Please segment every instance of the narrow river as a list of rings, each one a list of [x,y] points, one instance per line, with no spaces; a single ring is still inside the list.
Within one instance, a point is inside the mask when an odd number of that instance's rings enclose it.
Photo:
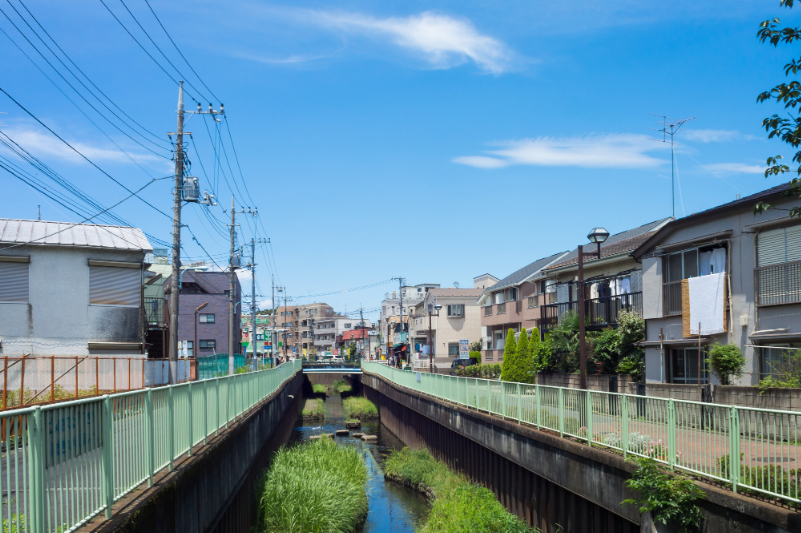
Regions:
[[[336,437],[335,440],[342,445],[354,446],[367,451],[365,455],[368,468],[367,494],[369,502],[368,515],[363,529],[364,533],[392,532],[397,533],[413,533],[426,517],[429,510],[429,504],[423,496],[416,492],[385,480],[382,466],[384,458],[393,450],[401,450],[403,443],[378,421],[363,422],[361,429],[351,430],[351,433],[358,432],[378,436],[377,442],[367,443],[352,437]],[[295,442],[308,440],[311,436],[334,432],[339,429],[345,429],[345,420],[342,414],[342,400],[338,394],[325,399],[326,417],[324,421],[297,421],[290,444]]]

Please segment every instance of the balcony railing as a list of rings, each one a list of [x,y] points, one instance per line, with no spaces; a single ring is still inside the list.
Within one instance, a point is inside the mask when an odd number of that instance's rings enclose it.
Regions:
[[[796,303],[801,302],[801,261],[792,262],[755,268],[755,280],[757,288],[757,305],[776,305]]]
[[[585,318],[589,326],[616,326],[618,316],[621,311],[635,312],[642,317],[642,292],[636,292],[607,297],[585,300]],[[541,328],[544,333],[554,328],[565,314],[571,311],[578,312],[578,302],[574,301],[541,306]]]
[[[145,317],[148,327],[162,327],[165,325],[164,316],[164,307],[165,299],[161,298],[148,298],[144,298]]]
[[[484,307],[484,316],[492,316],[493,312],[492,311],[492,307],[491,305],[489,306]]]
[[[500,303],[502,304],[497,304],[497,313],[498,315],[507,313],[506,312],[506,303]]]
[[[663,316],[678,315],[682,315],[682,306],[681,281],[663,283]]]

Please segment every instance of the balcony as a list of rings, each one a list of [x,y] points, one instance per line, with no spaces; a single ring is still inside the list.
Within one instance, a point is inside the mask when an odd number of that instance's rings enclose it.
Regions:
[[[497,304],[497,310],[496,314],[500,315],[506,313],[506,303],[500,303],[502,304]]]
[[[484,308],[484,316],[492,316],[492,306],[490,305],[485,307]]]
[[[316,335],[333,335],[336,333],[336,329],[333,327],[321,328],[323,327],[317,327],[313,330]]]
[[[164,307],[165,299],[161,298],[144,298],[145,319],[149,328],[160,328],[165,326]]]
[[[757,288],[757,305],[763,306],[801,303],[801,261],[797,261],[755,268],[755,281]]]
[[[608,297],[585,300],[585,318],[589,328],[598,329],[609,326],[616,327],[617,323],[617,317],[621,311],[635,312],[638,316],[642,316],[642,292],[637,292]],[[578,311],[578,302],[573,301],[541,306],[541,328],[544,333],[554,328],[568,311]]]

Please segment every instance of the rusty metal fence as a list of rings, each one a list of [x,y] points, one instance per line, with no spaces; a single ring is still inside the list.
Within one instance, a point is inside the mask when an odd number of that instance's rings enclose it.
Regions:
[[[0,366],[2,389],[2,410],[13,409],[101,395],[115,392],[135,390],[168,384],[169,366],[167,359],[149,359],[142,357],[56,356],[36,356],[32,357],[3,357]],[[196,364],[193,360],[178,360],[179,383],[197,379]]]

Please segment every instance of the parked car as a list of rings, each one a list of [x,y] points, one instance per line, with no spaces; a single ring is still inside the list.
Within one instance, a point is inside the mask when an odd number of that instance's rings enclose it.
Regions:
[[[464,370],[468,366],[477,365],[478,363],[477,358],[466,358],[464,359],[457,359],[453,360],[450,370],[450,375],[456,375],[456,370],[459,369]]]

